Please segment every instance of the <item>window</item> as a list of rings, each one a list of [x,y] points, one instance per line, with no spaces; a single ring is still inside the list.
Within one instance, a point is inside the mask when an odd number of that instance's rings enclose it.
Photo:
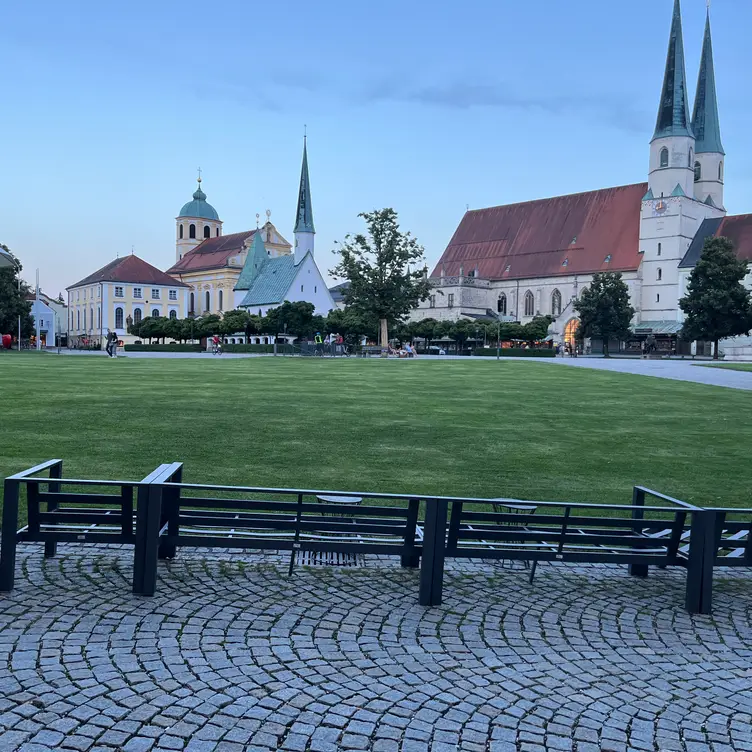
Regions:
[[[429,307],[431,308],[435,308],[436,306],[436,297],[435,295],[431,295],[430,297],[429,295]]]
[[[660,150],[660,168],[664,168],[668,167],[669,163],[669,154],[668,149],[665,147]]]
[[[660,302],[660,294],[657,294],[656,297],[656,301],[657,303]]]
[[[169,319],[174,320],[178,319],[177,318],[177,311],[173,309],[174,310],[170,310],[169,315]]]
[[[305,292],[304,291],[304,285],[301,285],[301,293]]]
[[[689,153],[688,166],[691,168],[693,164],[694,157],[694,153],[692,149],[690,147]]]
[[[216,230],[216,237],[219,237],[220,233],[219,227],[217,227]]]
[[[221,311],[223,310],[223,292],[221,289],[218,294],[218,310]]]
[[[211,300],[209,291],[206,291],[205,296],[205,309],[206,311],[210,311],[210,302]]]
[[[658,256],[661,256],[662,250],[662,243],[659,242],[658,244],[657,253]]]
[[[719,181],[723,181],[723,163],[722,160],[719,164],[718,173],[718,177]]]
[[[449,308],[453,308],[454,304],[454,294],[449,293],[451,294],[448,294],[448,306]]]
[[[568,258],[565,258],[563,262],[562,261],[562,266],[564,267],[568,266],[569,260],[568,262]]]
[[[90,307],[90,328],[92,328],[93,330],[94,324],[94,311],[93,307],[94,306]]]
[[[660,281],[662,280],[662,270],[663,269],[659,268],[657,270],[657,280]]]
[[[182,224],[180,224],[179,227],[179,238],[182,239],[183,239],[184,235],[184,228]]]
[[[159,309],[154,308],[152,311],[152,315],[151,313],[152,318],[156,318],[160,316],[160,312]]]
[[[497,312],[503,315],[507,315],[507,296],[502,292],[499,296],[497,303]]]
[[[210,234],[211,230],[210,231],[210,226],[206,225],[205,224],[203,234],[205,239],[210,238]]]
[[[77,322],[76,327],[77,330],[80,330],[80,310],[77,310],[76,314],[76,318]]]
[[[314,293],[317,293],[317,286],[314,286]]]
[[[552,294],[552,299],[551,310],[553,316],[557,316],[561,314],[562,299],[560,291],[557,288]]]
[[[609,254],[605,257],[604,262],[605,263],[610,263],[612,259],[612,255],[610,254]]]
[[[97,328],[101,330],[101,309],[102,308],[98,307],[97,312]]]
[[[124,288],[120,286],[116,286],[115,289],[115,297],[120,297],[120,298],[124,297]]]
[[[177,299],[177,291],[175,290],[169,290],[168,296],[169,300],[176,301]]]
[[[153,299],[160,299],[160,289],[156,288],[152,288],[151,291],[151,295]]]
[[[532,292],[528,290],[525,294],[524,299],[524,316],[533,316],[534,314],[535,306],[534,297]]]
[[[83,329],[85,332],[87,328],[86,319],[86,311],[84,307],[83,314]]]
[[[195,311],[195,297],[193,292],[191,292],[190,295],[190,308],[189,313],[193,314]]]
[[[196,238],[196,228],[195,224],[190,224],[189,227],[189,238],[194,239]]]
[[[702,170],[700,162],[696,161],[694,164],[694,181],[697,182],[701,181],[702,177]]]
[[[142,318],[142,310],[138,307],[134,309],[133,320],[134,320],[134,324],[137,324],[141,322]]]
[[[99,299],[101,296],[101,287],[97,288],[97,298]]]
[[[134,287],[133,290],[133,298],[137,298],[138,299],[142,298],[142,288],[140,287]]]
[[[115,312],[115,329],[122,329],[123,325],[124,317],[123,308],[119,307],[116,307]]]

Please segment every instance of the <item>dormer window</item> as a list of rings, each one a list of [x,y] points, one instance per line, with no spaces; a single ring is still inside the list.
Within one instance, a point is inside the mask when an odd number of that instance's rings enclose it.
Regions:
[[[605,263],[610,263],[612,259],[612,255],[610,254],[609,254],[605,257],[604,262]]]
[[[505,269],[505,273],[509,272],[511,268],[511,265],[508,264]]]
[[[568,266],[569,260],[568,262],[568,258],[565,258],[562,263],[563,268],[564,267]]]

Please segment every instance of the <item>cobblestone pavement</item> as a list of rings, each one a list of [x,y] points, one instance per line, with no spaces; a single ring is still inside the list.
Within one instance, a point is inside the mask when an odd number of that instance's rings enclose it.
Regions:
[[[16,591],[0,600],[0,752],[57,750],[146,752],[151,751],[329,750],[514,752],[623,750],[752,751],[752,580],[744,574],[717,575],[714,617],[689,617],[682,609],[684,579],[681,573],[655,570],[646,581],[628,577],[623,568],[542,565],[531,587],[524,569],[470,562],[447,572],[444,606],[428,610],[417,606],[417,573],[383,561],[366,561],[364,568],[299,568],[288,580],[282,560],[242,553],[204,559],[198,554],[161,565],[157,596],[147,600],[129,594],[130,551],[62,546],[59,557],[44,561],[37,546],[20,548]]]

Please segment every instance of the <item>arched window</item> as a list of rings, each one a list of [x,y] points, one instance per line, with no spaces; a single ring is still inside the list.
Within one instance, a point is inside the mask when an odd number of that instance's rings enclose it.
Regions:
[[[101,330],[101,309],[102,308],[98,307],[97,312],[97,328]]]
[[[115,329],[122,329],[124,325],[124,315],[123,308],[117,307],[115,310]]]
[[[669,150],[665,147],[660,150],[660,168],[664,168],[668,167],[669,163]]]
[[[662,280],[662,270],[663,269],[659,268],[657,270],[657,280],[660,281]]]
[[[190,224],[189,229],[189,238],[194,239],[196,238],[196,228],[195,224]]]
[[[179,238],[182,239],[183,239],[184,235],[184,228],[182,224],[182,222],[179,226]]]
[[[534,296],[532,292],[528,290],[525,294],[524,301],[524,316],[533,316],[535,308]]]
[[[694,181],[697,182],[702,179],[702,170],[700,162],[696,161],[694,164]]]
[[[90,327],[93,328],[94,326],[94,314],[93,307],[91,307],[90,310]]]
[[[169,315],[169,319],[174,320],[178,319],[177,318],[177,311],[173,310],[170,310]]]
[[[158,308],[157,310],[156,308],[152,310],[152,314],[151,314],[153,318],[156,318],[160,316],[160,312]]]
[[[218,310],[221,311],[223,310],[223,292],[221,289],[218,294]]]
[[[552,295],[551,311],[553,316],[557,316],[561,314],[562,300],[561,294],[559,290],[555,289]]]
[[[210,238],[210,234],[211,230],[210,226],[206,225],[204,227],[204,238]]]
[[[719,164],[718,173],[718,177],[719,181],[723,181],[723,163],[722,160]]]
[[[86,323],[86,311],[84,308],[83,313],[83,329],[85,332],[87,328]]]
[[[189,313],[193,314],[195,311],[195,299],[194,294],[192,291],[190,294],[190,308]]]
[[[80,310],[77,310],[76,315],[77,316],[76,321],[77,321],[76,325],[76,329],[79,330],[80,330]]]
[[[206,291],[205,296],[205,309],[206,311],[210,311],[210,306],[211,300],[209,291]]]
[[[216,237],[219,237],[220,235],[220,231],[218,226],[216,229]]]
[[[140,308],[136,308],[135,307],[133,316],[134,324],[137,324],[141,322],[142,318],[142,311]]]
[[[507,298],[505,293],[500,293],[497,303],[497,312],[503,315],[507,315]]]

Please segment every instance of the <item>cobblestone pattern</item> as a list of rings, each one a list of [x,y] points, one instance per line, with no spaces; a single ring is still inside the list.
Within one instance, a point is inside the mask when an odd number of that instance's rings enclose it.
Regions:
[[[180,552],[178,561],[161,565],[157,596],[147,599],[130,595],[130,551],[61,546],[58,558],[44,561],[38,546],[19,549],[17,590],[0,600],[0,752],[52,750],[147,752],[174,750],[232,752],[246,750],[373,750],[377,752],[498,752],[670,750],[752,750],[752,579],[742,572],[717,577],[714,617],[691,617],[682,610],[684,580],[680,573],[655,570],[647,580],[632,579],[618,567],[541,565],[532,587],[524,570],[471,562],[447,570],[444,606],[427,610],[417,605],[417,572],[401,569],[388,561],[367,561],[365,567],[300,569],[288,580],[282,560],[241,554],[207,558]]]

